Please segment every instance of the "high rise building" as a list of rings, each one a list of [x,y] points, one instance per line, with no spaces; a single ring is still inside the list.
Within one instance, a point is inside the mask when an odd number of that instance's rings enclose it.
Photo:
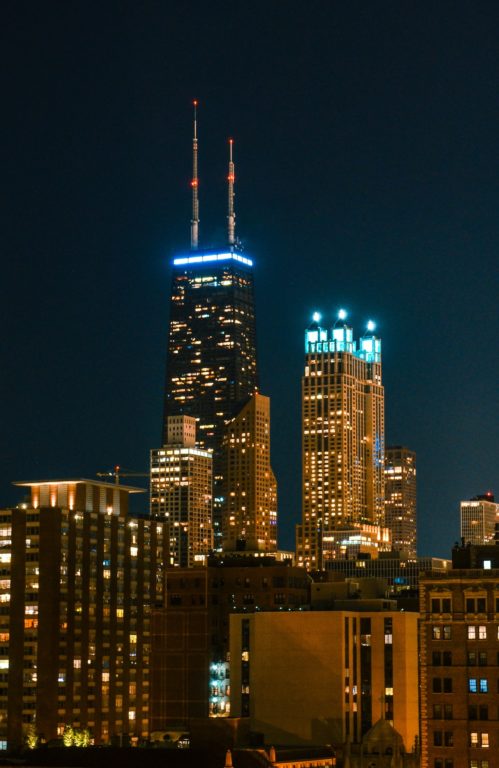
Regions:
[[[452,552],[460,562],[468,560],[466,567],[453,568],[446,574],[427,573],[420,579],[420,623],[419,628],[421,711],[421,768],[462,768],[499,768],[499,731],[497,727],[497,707],[498,685],[497,665],[499,649],[498,634],[499,584],[499,570],[496,562],[487,561],[494,546],[483,547],[488,568],[481,569],[471,563],[470,550],[481,548],[471,545]],[[481,559],[476,551],[472,559]]]
[[[149,729],[150,610],[162,602],[168,542],[164,523],[128,516],[129,495],[143,490],[80,479],[15,484],[31,488],[31,502],[12,509],[0,509],[0,559],[2,575],[0,582],[0,741],[7,741],[9,747],[22,746],[28,728],[48,740],[61,737],[66,725],[89,730],[96,744],[115,740],[148,738]]]
[[[151,517],[168,523],[169,539],[169,566],[191,567],[196,563],[205,562],[208,555],[213,548],[212,511],[212,453],[196,446],[196,418],[187,416],[170,416],[167,420],[167,442],[161,449],[151,449],[150,502]]]
[[[303,473],[302,522],[297,528],[297,553],[298,563],[310,569],[325,568],[328,560],[347,555],[350,547],[375,554],[380,549],[390,548],[388,533],[383,527],[384,515],[384,392],[382,384],[381,341],[374,333],[374,323],[368,322],[366,333],[357,343],[353,338],[353,331],[346,321],[346,313],[341,309],[332,329],[321,325],[318,312],[305,334],[305,370],[302,382],[302,451]]]
[[[417,544],[416,489],[416,453],[402,446],[392,446],[386,448],[385,457],[385,525],[390,530],[393,550],[406,552],[410,557],[416,557]]]
[[[480,545],[492,543],[496,540],[496,531],[499,527],[499,504],[495,503],[495,498],[491,491],[484,494],[478,495],[467,501],[461,501],[460,506],[460,524],[461,536],[465,543]]]
[[[167,418],[174,415],[188,415],[196,418],[198,440],[201,448],[213,451],[215,544],[218,549],[221,543],[221,520],[223,500],[223,458],[222,445],[226,423],[235,416],[257,389],[258,382],[257,369],[253,271],[253,260],[245,255],[235,236],[235,221],[233,188],[235,179],[231,139],[228,181],[229,186],[228,241],[218,248],[200,249],[197,159],[197,131],[195,118],[194,123],[192,192],[191,252],[173,258],[170,300],[170,318],[165,389],[163,443],[167,440]]]
[[[275,552],[277,547],[277,487],[270,461],[270,398],[256,393],[234,418],[227,425],[224,445],[225,463],[224,473],[225,493],[225,501],[223,519],[223,551],[239,550]]]

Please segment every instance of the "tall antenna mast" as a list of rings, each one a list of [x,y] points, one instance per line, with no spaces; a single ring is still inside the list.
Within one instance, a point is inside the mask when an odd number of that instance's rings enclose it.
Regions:
[[[193,171],[191,183],[192,191],[192,208],[191,231],[191,249],[195,251],[198,247],[199,237],[199,217],[198,180],[198,152],[197,129],[197,107],[198,103],[196,99],[193,102],[194,111],[193,128]]]
[[[235,223],[234,200],[235,169],[233,159],[233,140],[232,137],[229,141],[229,162],[228,185],[228,241],[229,245],[235,245]]]

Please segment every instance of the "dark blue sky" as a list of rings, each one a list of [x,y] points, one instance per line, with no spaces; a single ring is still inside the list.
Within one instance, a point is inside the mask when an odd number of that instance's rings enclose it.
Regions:
[[[300,380],[303,363],[303,330],[313,309],[332,314],[340,305],[348,308],[358,331],[368,317],[376,318],[383,339],[387,442],[415,448],[419,457],[419,553],[447,556],[459,532],[458,501],[490,488],[499,492],[497,452],[498,433],[499,71],[497,48],[499,6],[494,2],[308,2],[257,0],[253,2],[3,3],[1,12],[2,174],[1,228],[2,294],[0,505],[20,499],[11,480],[93,475],[118,463],[139,471],[148,468],[148,450],[160,442],[169,288],[169,257],[189,243],[190,196],[191,100],[199,98],[201,241],[206,246],[224,236],[226,209],[226,138],[235,136],[237,230],[256,262],[259,359],[263,392],[273,399],[273,462],[279,484],[281,546],[292,547],[300,510]]]

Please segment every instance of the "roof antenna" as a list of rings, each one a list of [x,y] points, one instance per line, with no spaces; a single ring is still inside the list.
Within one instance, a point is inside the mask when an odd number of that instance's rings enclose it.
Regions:
[[[193,102],[194,111],[193,130],[193,171],[191,183],[192,191],[192,208],[191,231],[191,250],[195,250],[198,248],[199,228],[199,216],[198,183],[198,153],[197,130],[197,107],[198,103],[196,99]]]
[[[233,159],[233,139],[229,138],[229,162],[228,185],[228,242],[231,247],[235,244],[235,223],[234,200],[235,169]]]

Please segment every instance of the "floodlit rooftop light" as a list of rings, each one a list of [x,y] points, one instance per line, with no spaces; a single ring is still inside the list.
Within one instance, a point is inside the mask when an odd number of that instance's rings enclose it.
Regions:
[[[370,320],[367,323],[367,329],[369,332],[373,332],[374,331],[376,327],[376,323],[374,321]]]
[[[347,316],[347,314],[346,310],[342,309],[340,309],[338,313],[338,319],[341,320],[345,320]]]
[[[314,322],[320,322],[321,318],[321,314],[318,312],[314,312],[312,318]]]

